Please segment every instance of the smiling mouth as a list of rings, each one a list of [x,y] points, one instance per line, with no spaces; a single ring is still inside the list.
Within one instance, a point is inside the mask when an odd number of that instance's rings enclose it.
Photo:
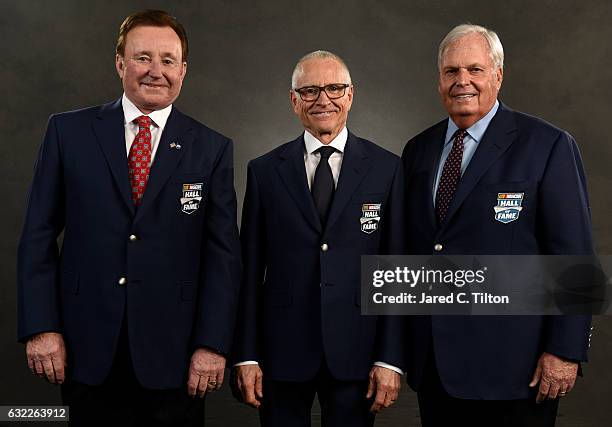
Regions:
[[[476,94],[460,94],[458,95],[453,95],[452,98],[460,100],[469,99],[476,96]]]
[[[311,112],[310,114],[316,117],[323,117],[323,118],[331,116],[331,115],[336,113],[336,111],[322,111],[318,112]]]
[[[153,88],[157,89],[160,88],[164,88],[167,86],[165,85],[154,84],[148,83],[142,83],[140,84],[149,88]]]

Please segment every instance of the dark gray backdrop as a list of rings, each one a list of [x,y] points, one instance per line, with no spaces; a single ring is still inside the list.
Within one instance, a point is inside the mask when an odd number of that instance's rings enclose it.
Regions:
[[[320,48],[336,52],[348,62],[357,89],[349,123],[351,130],[399,154],[406,140],[444,116],[436,90],[436,52],[439,41],[452,26],[467,21],[488,26],[498,31],[506,52],[505,80],[499,97],[513,108],[535,114],[571,132],[580,144],[589,181],[595,235],[599,252],[612,253],[612,199],[610,195],[612,146],[607,132],[612,114],[610,104],[612,7],[608,1],[437,1],[220,1],[0,1],[0,5],[1,80],[3,97],[0,109],[1,142],[0,147],[0,222],[4,238],[0,243],[0,404],[49,404],[58,402],[58,389],[29,375],[21,346],[15,343],[16,328],[15,253],[32,167],[50,113],[106,102],[121,95],[120,83],[114,69],[114,43],[121,20],[135,10],[148,7],[163,8],[175,14],[187,29],[191,50],[187,78],[177,105],[185,112],[235,139],[236,190],[240,201],[243,197],[247,161],[294,137],[302,130],[288,103],[289,76],[296,60],[304,53]],[[612,375],[607,365],[612,353],[612,318],[596,317],[590,363],[574,392],[563,401],[558,426],[609,426]],[[212,426],[256,426],[256,413],[236,404],[225,390],[209,398],[207,416]],[[399,403],[378,418],[378,426],[419,426],[414,394],[405,387]]]

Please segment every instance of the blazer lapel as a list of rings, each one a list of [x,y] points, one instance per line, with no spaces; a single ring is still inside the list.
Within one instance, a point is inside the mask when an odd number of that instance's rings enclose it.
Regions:
[[[150,172],[149,178],[142,202],[141,206],[137,210],[135,221],[138,221],[152,205],[155,199],[179,163],[185,152],[189,151],[194,138],[194,133],[189,131],[193,130],[189,121],[185,120],[184,116],[173,106],[172,110],[160,139],[156,154]],[[170,147],[173,142],[182,148]]]
[[[500,102],[498,111],[492,120],[487,129],[460,181],[450,206],[445,223],[447,223],[476,185],[484,174],[492,165],[511,145],[515,141],[517,128],[512,111]]]
[[[134,214],[134,205],[131,196],[131,190],[128,175],[128,165],[125,139],[124,118],[121,103],[121,98],[113,103],[102,106],[96,120],[93,124],[94,133],[107,161],[120,194],[130,212]]]
[[[287,190],[309,224],[311,224],[319,233],[323,230],[308,186],[304,161],[304,144],[303,135],[289,144],[284,151],[280,153],[281,161],[277,168],[277,170]]]
[[[343,158],[337,186],[326,227],[329,230],[338,219],[340,215],[370,168],[370,163],[368,160],[368,154],[363,144],[359,139],[349,132]]]

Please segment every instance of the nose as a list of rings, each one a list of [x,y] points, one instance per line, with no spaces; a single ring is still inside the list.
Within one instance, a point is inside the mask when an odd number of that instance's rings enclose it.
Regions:
[[[149,76],[157,78],[162,77],[162,67],[161,60],[157,59],[153,59],[150,64],[148,72]]]
[[[326,90],[321,90],[319,96],[316,101],[316,104],[319,105],[327,105],[332,102],[331,101],[327,95],[328,94],[324,91]]]
[[[468,70],[464,68],[460,68],[457,73],[456,76],[456,81],[457,85],[461,86],[465,86],[469,84],[470,82],[470,77]]]

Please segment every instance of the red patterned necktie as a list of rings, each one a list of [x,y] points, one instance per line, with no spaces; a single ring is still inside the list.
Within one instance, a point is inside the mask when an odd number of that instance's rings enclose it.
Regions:
[[[461,176],[461,166],[464,148],[464,139],[467,134],[465,130],[460,129],[455,132],[453,146],[444,164],[436,195],[436,202],[435,206],[436,216],[439,224],[443,223],[446,217],[447,213],[455,192],[456,188]]]
[[[151,119],[147,116],[140,116],[134,121],[138,123],[139,130],[131,146],[128,160],[129,176],[132,193],[132,200],[136,206],[140,206],[144,194],[149,176],[151,160],[151,133],[150,129],[151,123]]]

